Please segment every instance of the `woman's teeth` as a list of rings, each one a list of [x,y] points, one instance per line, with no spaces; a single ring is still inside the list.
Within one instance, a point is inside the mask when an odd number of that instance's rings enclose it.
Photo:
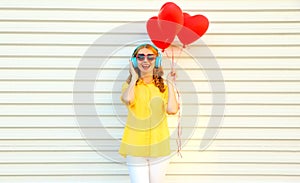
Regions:
[[[143,69],[149,69],[150,67],[150,65],[142,65]]]

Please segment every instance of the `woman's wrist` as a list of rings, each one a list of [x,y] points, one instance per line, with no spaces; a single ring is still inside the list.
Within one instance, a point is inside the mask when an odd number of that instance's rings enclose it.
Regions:
[[[173,87],[174,83],[174,82],[170,80],[166,80],[166,84],[169,85],[167,86],[172,85]]]
[[[129,83],[135,84],[137,82],[138,78],[136,78],[132,77],[131,80],[131,82]]]

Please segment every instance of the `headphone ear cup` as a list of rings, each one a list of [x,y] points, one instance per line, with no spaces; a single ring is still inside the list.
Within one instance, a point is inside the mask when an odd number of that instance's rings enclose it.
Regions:
[[[135,57],[132,57],[131,60],[132,63],[135,69],[136,68],[138,67],[137,60]]]
[[[161,59],[162,61],[161,55],[160,55],[156,57],[155,63],[155,67],[158,68],[161,66]]]

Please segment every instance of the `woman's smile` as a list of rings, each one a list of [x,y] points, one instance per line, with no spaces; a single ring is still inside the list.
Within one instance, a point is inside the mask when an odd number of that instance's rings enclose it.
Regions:
[[[151,65],[149,64],[142,64],[142,66],[144,70],[148,70],[149,69]]]

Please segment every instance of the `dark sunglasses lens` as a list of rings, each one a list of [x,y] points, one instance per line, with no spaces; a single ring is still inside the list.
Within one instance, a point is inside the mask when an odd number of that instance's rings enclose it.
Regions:
[[[145,59],[145,55],[143,54],[139,54],[138,53],[137,58],[139,61],[143,61]]]
[[[155,58],[155,56],[153,54],[149,54],[148,56],[147,54],[147,58],[149,61],[153,61]]]

